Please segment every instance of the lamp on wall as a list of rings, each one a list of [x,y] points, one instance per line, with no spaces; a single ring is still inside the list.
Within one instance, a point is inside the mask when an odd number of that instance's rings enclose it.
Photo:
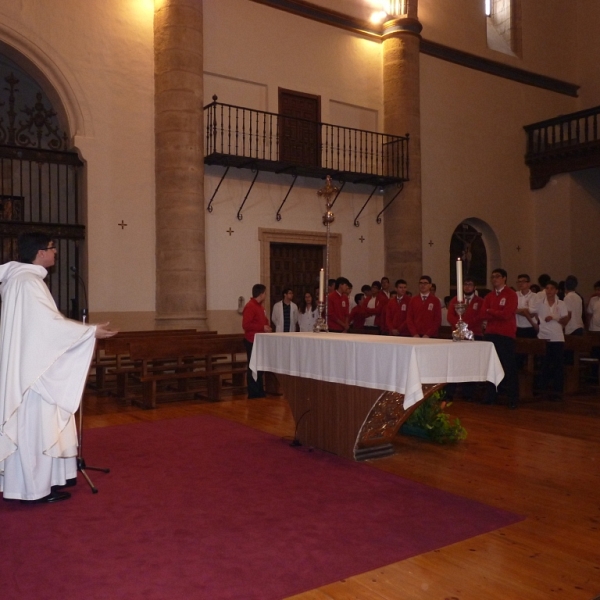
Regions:
[[[485,0],[485,13],[487,17],[490,17],[492,12],[492,0]]]
[[[378,9],[373,12],[370,18],[372,23],[378,24],[391,19],[408,15],[409,9],[409,2],[413,2],[416,6],[416,0],[381,0],[376,2],[372,2],[373,6]]]

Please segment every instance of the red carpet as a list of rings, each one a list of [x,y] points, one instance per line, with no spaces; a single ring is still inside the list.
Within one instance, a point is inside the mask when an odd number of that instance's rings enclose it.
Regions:
[[[0,577],[3,600],[54,599],[137,599],[276,600],[425,552],[519,521],[517,516],[324,453],[295,449],[277,438],[222,419],[206,416],[86,430],[85,455],[88,464],[111,467],[111,474],[90,473],[100,492],[93,496],[81,475],[71,500],[53,505],[25,505],[0,501]]]

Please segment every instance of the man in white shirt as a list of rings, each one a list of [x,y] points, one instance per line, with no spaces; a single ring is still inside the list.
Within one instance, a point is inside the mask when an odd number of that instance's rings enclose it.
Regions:
[[[589,321],[589,331],[600,331],[600,281],[597,281],[594,285],[594,293],[591,297],[588,303],[587,310]]]
[[[518,306],[516,314],[517,330],[517,337],[522,338],[533,338],[537,337],[538,325],[536,321],[530,314],[528,310],[529,306],[535,298],[535,294],[530,289],[531,284],[529,275],[525,274],[520,274],[517,279],[518,289],[517,294],[518,302]]]
[[[297,332],[298,316],[298,308],[296,304],[292,302],[294,294],[292,289],[288,287],[284,289],[282,296],[282,300],[276,303],[273,307],[271,321],[272,319],[276,332]]]
[[[565,281],[565,286],[566,294],[564,300],[566,306],[569,314],[569,320],[565,327],[565,334],[581,336],[584,334],[583,311],[583,300],[579,294],[575,291],[578,284],[577,278],[570,274]]]
[[[530,306],[529,311],[537,315],[540,323],[539,328],[538,338],[548,341],[539,379],[538,392],[550,391],[550,398],[554,400],[561,400],[564,384],[564,337],[563,328],[569,320],[568,310],[564,302],[558,299],[557,295],[558,289],[558,284],[552,280],[547,283],[545,290],[545,298],[537,301]],[[548,389],[552,383],[552,390]]]

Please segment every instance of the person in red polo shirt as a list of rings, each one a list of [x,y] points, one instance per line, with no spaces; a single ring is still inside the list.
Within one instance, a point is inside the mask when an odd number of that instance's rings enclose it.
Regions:
[[[475,291],[475,284],[473,280],[467,277],[463,282],[464,301],[467,306],[464,314],[462,318],[474,335],[476,340],[482,341],[483,339],[481,310],[483,309],[483,299],[478,296]],[[450,302],[448,309],[447,319],[452,328],[456,328],[459,317],[455,309],[457,301],[456,295]]]
[[[272,331],[264,307],[264,303],[266,295],[266,287],[262,284],[255,284],[252,289],[252,297],[244,307],[243,314],[242,327],[244,331],[244,344],[246,349],[249,366],[255,335],[257,333],[268,333]],[[257,376],[257,380],[255,380],[249,367],[247,374],[248,398],[264,398],[265,394],[263,384],[263,377],[262,372],[258,372]]]
[[[340,277],[335,280],[335,290],[328,295],[328,328],[330,332],[347,332],[349,328],[349,304],[348,291],[351,286],[349,280],[343,277]]]
[[[487,294],[484,300],[481,316],[487,323],[483,339],[493,343],[505,374],[500,386],[505,389],[509,400],[509,408],[514,409],[518,406],[519,387],[517,367],[515,356],[516,320],[516,315],[518,304],[518,298],[516,293],[506,285],[507,273],[504,269],[499,268],[492,271],[491,279],[493,290]],[[488,381],[484,403],[489,404],[495,403],[497,395],[496,387]]]
[[[430,276],[422,275],[419,281],[419,293],[412,298],[409,304],[407,318],[407,324],[411,337],[433,338],[438,337],[441,324],[441,304],[439,299],[431,293],[432,282]]]
[[[386,321],[387,329],[391,335],[398,336],[409,336],[409,332],[407,322],[408,306],[411,298],[407,293],[407,282],[402,279],[398,279],[395,284],[397,294],[395,298],[390,299],[386,307]]]

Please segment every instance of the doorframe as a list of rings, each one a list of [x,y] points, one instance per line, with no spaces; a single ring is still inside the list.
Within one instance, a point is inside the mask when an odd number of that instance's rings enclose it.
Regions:
[[[264,306],[270,306],[270,243],[280,243],[314,245],[326,246],[326,233],[303,231],[258,228],[258,237],[260,245],[260,281],[266,286],[267,294]],[[342,234],[338,233],[330,233],[329,278],[336,278],[340,276],[341,272],[341,256]]]

